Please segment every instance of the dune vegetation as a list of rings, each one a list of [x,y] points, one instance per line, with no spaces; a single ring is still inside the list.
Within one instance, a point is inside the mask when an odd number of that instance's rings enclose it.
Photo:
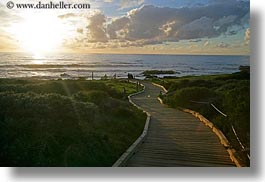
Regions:
[[[230,142],[233,147],[237,150],[238,155],[244,164],[248,166],[249,162],[247,155],[249,153],[250,145],[250,76],[249,72],[243,71],[238,73],[223,75],[201,76],[191,76],[168,79],[153,79],[153,81],[163,85],[168,89],[168,93],[165,95],[160,95],[164,102],[171,107],[175,108],[179,108],[179,107],[191,109],[200,113],[211,121],[223,132]],[[232,126],[233,126],[240,140],[246,149],[242,151],[242,149],[233,131]],[[214,109],[210,104],[213,104],[222,112],[227,115],[227,118]]]
[[[75,80],[51,80],[47,81],[43,80],[25,79],[0,79],[0,166],[111,166],[119,157],[137,138],[141,133],[145,123],[146,115],[141,111],[134,107],[128,102],[127,97],[130,94],[136,92],[136,85],[118,80],[101,80],[97,81]]]

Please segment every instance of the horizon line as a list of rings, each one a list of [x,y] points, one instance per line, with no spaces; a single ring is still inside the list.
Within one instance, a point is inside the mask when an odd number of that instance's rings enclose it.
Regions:
[[[196,53],[192,54],[186,53],[175,53],[177,54],[171,53],[127,53],[109,52],[67,52],[61,51],[63,52],[58,52],[44,53],[48,55],[55,54],[98,54],[121,55],[162,55],[183,56],[251,56],[251,54],[228,54],[208,53]],[[32,53],[31,53],[23,51],[0,51],[0,53],[19,53],[30,54],[34,54]]]

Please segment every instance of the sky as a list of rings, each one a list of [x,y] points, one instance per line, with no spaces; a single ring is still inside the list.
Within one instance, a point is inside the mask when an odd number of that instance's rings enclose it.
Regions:
[[[250,50],[249,45],[251,32],[249,23],[250,13],[250,6],[248,0],[144,0],[65,0],[65,2],[84,3],[90,3],[91,9],[76,10],[70,9],[65,10],[21,9],[14,8],[9,10],[6,6],[7,0],[1,0],[0,7],[0,52],[28,52],[36,54],[38,53],[61,52],[88,53],[113,53],[136,54],[181,54],[224,55],[246,55],[250,54]],[[15,3],[24,3],[37,2],[32,0],[14,0]],[[42,3],[49,2],[52,0],[42,0]],[[54,3],[60,0],[53,0]]]

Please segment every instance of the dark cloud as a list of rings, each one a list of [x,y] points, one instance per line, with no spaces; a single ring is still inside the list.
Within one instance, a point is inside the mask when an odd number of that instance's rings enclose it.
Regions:
[[[111,24],[108,25],[107,30],[107,31],[109,35],[110,39],[115,39],[119,37],[120,38],[124,38],[124,37],[127,32],[130,21],[131,20],[127,17],[120,17],[122,18],[114,19]]]
[[[89,42],[107,42],[106,25],[105,27],[106,20],[106,16],[101,13],[95,13],[94,15],[89,18],[89,25],[87,26],[88,32],[88,38]]]
[[[205,16],[203,17],[202,17],[184,25],[183,26],[176,30],[175,29],[176,33],[175,37],[178,39],[185,40],[193,39],[202,38],[208,37],[207,38],[215,37],[216,35],[216,31],[214,28],[213,23],[213,19],[212,19]]]
[[[229,30],[228,35],[233,35],[237,34],[237,31],[233,30],[231,31],[230,32]]]
[[[242,30],[249,20],[249,2],[232,0],[222,0],[218,1],[214,1],[208,5],[202,6],[178,8],[158,7],[151,5],[147,5],[137,9],[132,10],[125,16],[119,18],[111,19],[107,22],[105,16],[100,13],[96,14],[90,18],[90,23],[87,28],[90,36],[88,39],[95,42],[103,42],[124,41],[119,45],[124,46],[140,46],[152,44],[159,44],[165,42],[173,42],[183,40],[199,40],[205,38],[210,38],[217,37],[221,35],[235,35],[238,31]],[[225,47],[221,43],[219,47]]]

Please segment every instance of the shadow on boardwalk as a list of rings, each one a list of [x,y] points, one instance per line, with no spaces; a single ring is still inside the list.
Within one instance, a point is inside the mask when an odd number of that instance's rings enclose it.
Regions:
[[[197,166],[213,167],[222,166],[234,166],[234,163],[230,160],[229,155],[219,141],[218,137],[207,127],[197,119],[191,115],[168,107],[159,103],[157,97],[162,89],[149,83],[144,83],[146,90],[142,94],[132,97],[132,101],[144,109],[151,114],[151,120],[147,137],[144,143],[139,148],[135,154],[128,161],[126,166],[137,167],[160,167]]]

